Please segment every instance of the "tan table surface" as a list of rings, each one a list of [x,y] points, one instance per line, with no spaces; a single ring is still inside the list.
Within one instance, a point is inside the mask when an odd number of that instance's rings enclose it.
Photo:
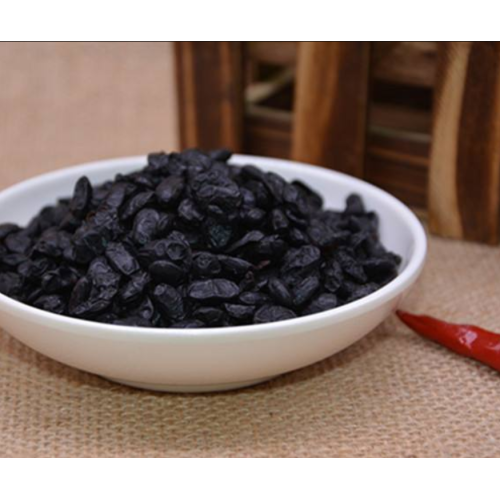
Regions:
[[[250,389],[211,395],[171,395],[129,389],[62,365],[40,355],[0,331],[0,456],[437,456],[500,456],[500,375],[478,363],[457,356],[413,334],[393,317],[371,334],[342,353],[314,365]],[[172,100],[165,88],[172,83],[169,67],[161,62],[168,47],[106,44],[105,51],[94,45],[24,47],[13,52],[8,43],[0,45],[0,68],[11,68],[0,92],[0,188],[35,174],[75,162],[175,147],[176,139],[172,126]],[[422,279],[404,306],[411,311],[430,313],[450,320],[474,322],[500,332],[500,249],[432,238],[427,266]],[[134,77],[139,72],[142,80]]]

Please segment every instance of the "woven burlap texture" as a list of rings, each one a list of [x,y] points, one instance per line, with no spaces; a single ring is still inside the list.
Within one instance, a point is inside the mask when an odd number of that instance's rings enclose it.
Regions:
[[[345,351],[312,366],[249,389],[209,395],[173,395],[134,390],[61,365],[25,347],[6,333],[0,332],[0,455],[5,456],[500,456],[500,376],[491,369],[460,357],[414,334],[392,317],[374,332]],[[167,135],[173,97],[164,90],[172,83],[168,59],[172,47],[153,44],[137,45],[95,44],[0,46],[0,67],[11,68],[0,92],[0,149],[3,153],[0,186],[73,162],[142,152],[151,149],[176,147],[174,131]],[[408,310],[431,314],[454,321],[469,321],[500,331],[499,299],[500,249],[431,237],[428,262],[421,280],[404,304]]]

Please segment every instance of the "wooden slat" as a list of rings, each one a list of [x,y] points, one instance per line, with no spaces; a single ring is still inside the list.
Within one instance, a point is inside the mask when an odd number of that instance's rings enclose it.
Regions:
[[[388,129],[397,130],[401,130],[420,133],[430,135],[432,127],[432,113],[429,111],[396,105],[373,102],[370,106],[370,112],[369,121],[371,125]]]
[[[301,42],[299,46],[295,100],[292,159],[322,165],[361,177],[363,172],[368,92],[369,57],[370,45],[366,42]]]
[[[438,42],[373,42],[373,69],[372,73],[374,78],[383,81],[414,86],[431,87],[435,84],[437,49]]]
[[[293,65],[296,60],[297,48],[298,42],[276,42],[263,41],[259,42],[245,42],[245,51],[249,58],[257,62],[275,65]]]
[[[445,236],[493,244],[499,241],[500,213],[500,42],[445,42],[441,46],[436,95],[430,170],[429,199],[429,213],[430,228],[433,232]]]
[[[365,179],[386,190],[414,208],[422,208],[427,207],[427,185],[429,146],[430,148],[429,137],[421,134],[397,132],[380,129],[370,129],[367,144],[367,155],[365,171]]]
[[[246,111],[245,129],[244,150],[249,153],[263,156],[267,156],[286,159],[290,157],[291,135],[291,113],[248,104]]]
[[[176,42],[176,53],[181,147],[197,147],[205,149],[226,147],[240,152],[242,143],[243,111],[243,90],[242,77],[243,67],[241,42]]]

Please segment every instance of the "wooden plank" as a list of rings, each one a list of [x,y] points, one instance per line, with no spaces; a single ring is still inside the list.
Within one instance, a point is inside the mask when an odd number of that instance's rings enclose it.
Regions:
[[[441,44],[433,132],[433,143],[431,152],[429,194],[430,230],[439,235],[493,244],[499,242],[500,212],[500,42],[447,42]]]
[[[435,82],[436,75],[438,42],[373,42],[372,72],[373,76],[377,80],[413,86],[432,87]]]
[[[417,134],[385,131],[378,129],[370,129],[367,144],[367,155],[365,171],[365,179],[386,190],[414,208],[427,208],[428,159],[430,143],[429,137]]]
[[[243,120],[243,67],[241,42],[176,42],[176,54],[181,147],[195,147],[206,149],[226,147],[235,151],[241,151]]]
[[[295,64],[297,52],[297,46],[299,42],[279,42],[262,41],[258,42],[245,42],[245,51],[249,58],[257,62],[281,66],[290,65]]]
[[[406,106],[388,104],[376,102],[370,103],[369,120],[371,126],[380,127],[393,130],[401,130],[415,132],[430,135],[432,127],[432,113],[427,110],[411,108]]]
[[[286,159],[290,157],[291,133],[291,113],[253,105],[247,105],[246,112],[244,150],[249,153],[263,156],[267,156]]]
[[[321,165],[361,177],[363,173],[368,93],[369,58],[370,46],[368,42],[300,42],[299,49],[295,101],[292,154],[293,159]]]

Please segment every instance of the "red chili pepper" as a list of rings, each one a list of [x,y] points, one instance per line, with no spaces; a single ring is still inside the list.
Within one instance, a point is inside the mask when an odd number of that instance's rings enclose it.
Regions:
[[[405,324],[419,334],[444,346],[464,356],[472,358],[500,371],[500,334],[489,331],[473,325],[457,324],[445,322],[429,316],[419,315],[415,315],[404,311],[398,310],[397,315]]]

